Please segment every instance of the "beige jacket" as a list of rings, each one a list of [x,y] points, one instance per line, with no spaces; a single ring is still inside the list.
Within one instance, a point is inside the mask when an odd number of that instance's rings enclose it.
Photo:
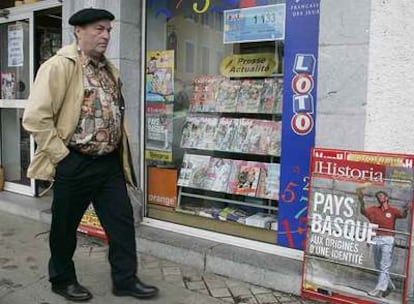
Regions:
[[[77,59],[78,55],[76,43],[64,47],[57,52],[57,54],[41,65],[34,83],[23,117],[23,127],[32,134],[37,144],[37,148],[28,170],[27,177],[36,179],[53,181],[55,174],[55,166],[69,154],[67,146],[74,132],[80,118],[81,107],[84,95],[82,68]],[[125,123],[120,155],[127,183],[137,186],[133,170]],[[109,62],[109,67],[115,78],[119,80],[119,71]]]

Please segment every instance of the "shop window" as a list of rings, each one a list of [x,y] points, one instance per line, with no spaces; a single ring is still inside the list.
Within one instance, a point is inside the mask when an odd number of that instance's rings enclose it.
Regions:
[[[194,57],[195,53],[194,48],[194,44],[191,42],[187,42],[189,41],[185,42],[185,47],[186,45],[185,52],[186,55],[185,60],[185,71],[188,73],[194,73]]]
[[[281,152],[281,126],[283,79],[282,56],[284,47],[280,40],[258,37],[256,32],[239,31],[245,36],[233,41],[225,36],[224,29],[237,32],[237,15],[228,15],[231,10],[243,9],[247,6],[258,7],[258,12],[267,13],[269,8],[260,6],[280,4],[285,2],[274,0],[256,1],[210,1],[210,6],[203,11],[202,5],[194,7],[192,2],[159,1],[147,6],[146,47],[147,52],[145,105],[146,109],[145,128],[146,132],[145,151],[147,175],[147,216],[153,218],[276,244]]]
[[[210,70],[210,52],[209,47],[202,47],[202,73],[204,74],[208,74]]]
[[[30,64],[29,41],[29,20],[22,20],[3,24],[0,24],[0,37],[7,37],[7,39],[1,39],[0,42],[1,46],[0,50],[1,92],[1,99],[13,100],[20,99],[25,99],[29,96],[30,78]]]

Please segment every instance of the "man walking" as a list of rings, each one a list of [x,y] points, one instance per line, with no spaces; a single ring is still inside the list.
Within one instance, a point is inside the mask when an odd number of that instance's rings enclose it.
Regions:
[[[126,183],[137,185],[131,163],[129,145],[123,124],[124,104],[120,89],[119,72],[104,56],[110,39],[111,25],[114,16],[106,10],[89,8],[78,11],[69,20],[69,24],[73,25],[76,38],[76,43],[64,47],[40,67],[23,118],[23,127],[32,133],[37,144],[37,149],[28,171],[28,176],[37,179],[54,181],[54,190],[50,239],[49,279],[52,285],[52,291],[72,301],[87,301],[92,298],[92,294],[78,283],[72,258],[76,247],[76,232],[80,221],[88,205],[92,203],[109,239],[109,257],[114,294],[118,296],[132,296],[138,298],[148,298],[157,295],[158,289],[141,282],[136,275],[137,262],[134,223],[131,204],[127,194]]]
[[[376,235],[373,239],[374,244],[374,258],[375,266],[379,272],[378,280],[376,286],[372,291],[368,292],[368,295],[376,297],[387,297],[391,291],[395,289],[395,286],[392,281],[389,274],[392,263],[392,256],[394,243],[395,225],[396,220],[407,216],[409,208],[409,203],[402,211],[390,205],[388,194],[383,191],[376,192],[375,196],[379,204],[378,206],[365,207],[364,195],[363,190],[366,187],[361,187],[356,190],[360,204],[360,210],[361,214],[368,218],[371,223],[379,225],[376,231]]]

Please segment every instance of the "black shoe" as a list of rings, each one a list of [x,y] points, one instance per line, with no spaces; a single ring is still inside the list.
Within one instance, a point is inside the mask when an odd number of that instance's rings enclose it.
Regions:
[[[395,287],[392,285],[388,285],[387,289],[383,292],[382,297],[384,297],[384,298],[388,296],[389,294],[395,290]]]
[[[52,285],[52,290],[53,292],[62,296],[66,299],[71,301],[80,302],[84,302],[89,300],[92,298],[92,294],[84,287],[82,286],[77,282],[71,284],[62,286],[58,285]]]
[[[131,286],[127,287],[118,288],[114,286],[113,289],[113,294],[117,296],[131,296],[137,298],[148,298],[155,297],[159,292],[158,288],[157,287],[148,285],[142,282],[137,278],[135,283]]]

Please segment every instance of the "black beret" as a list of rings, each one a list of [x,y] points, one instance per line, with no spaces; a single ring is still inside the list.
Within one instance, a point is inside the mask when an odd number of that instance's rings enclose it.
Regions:
[[[71,16],[69,20],[69,24],[74,26],[87,24],[102,20],[108,20],[112,21],[115,18],[113,14],[106,10],[102,9],[87,8],[79,11],[75,13]]]

